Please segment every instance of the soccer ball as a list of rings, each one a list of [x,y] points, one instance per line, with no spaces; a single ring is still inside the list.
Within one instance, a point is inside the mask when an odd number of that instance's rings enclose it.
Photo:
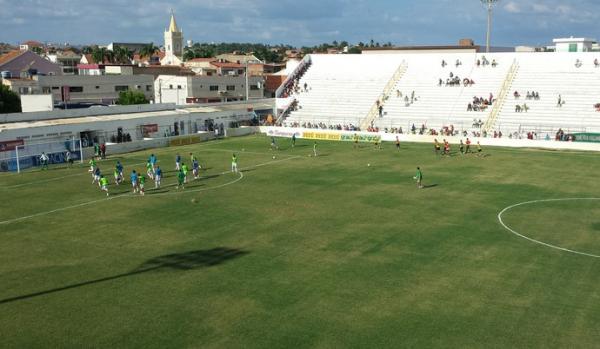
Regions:
[[[276,156],[273,156],[272,159],[276,159]]]
[[[245,148],[243,148],[242,151],[245,151]]]
[[[191,201],[191,203],[195,204],[197,202],[196,198],[192,198]]]
[[[370,163],[366,166],[370,167],[372,165]]]

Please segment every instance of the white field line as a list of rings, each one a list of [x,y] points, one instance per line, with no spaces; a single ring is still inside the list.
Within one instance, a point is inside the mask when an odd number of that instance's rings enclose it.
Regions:
[[[140,195],[135,195],[129,192],[123,194],[90,201],[78,204],[55,209],[34,214],[11,219],[3,221],[0,221],[0,225],[5,225],[38,217],[54,213],[68,210],[115,199],[125,197],[140,197]],[[295,156],[284,159],[271,161],[259,164],[240,169],[239,177],[234,180],[214,187],[202,188],[190,190],[184,190],[177,192],[171,192],[148,195],[147,197],[171,195],[177,195],[212,190],[222,188],[229,185],[235,184],[244,178],[243,170],[265,166],[294,159],[300,158],[300,156]],[[220,172],[220,176],[231,172],[230,171]],[[167,187],[175,186],[175,184],[164,186]]]
[[[502,218],[503,214],[512,209],[521,206],[538,203],[545,202],[571,201],[582,200],[600,200],[600,198],[565,198],[561,199],[554,199],[536,200],[524,202],[509,206],[502,210],[497,216],[500,223],[503,227],[512,233],[518,236],[531,242],[545,246],[554,249],[570,253],[596,258],[600,258],[600,255],[596,255],[588,253],[581,252],[557,246],[534,239],[524,235],[514,230],[504,223]]]

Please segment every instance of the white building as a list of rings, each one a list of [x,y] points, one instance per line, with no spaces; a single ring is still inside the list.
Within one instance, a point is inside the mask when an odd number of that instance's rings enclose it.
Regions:
[[[173,13],[171,13],[171,16],[169,28],[165,30],[164,37],[165,57],[161,61],[161,65],[181,65],[183,62],[183,54],[184,44],[183,33],[178,27],[176,23],[175,18]]]
[[[558,38],[553,40],[555,47],[555,52],[592,52],[592,46],[596,43],[596,39],[586,38],[577,38],[572,37],[568,38]]]

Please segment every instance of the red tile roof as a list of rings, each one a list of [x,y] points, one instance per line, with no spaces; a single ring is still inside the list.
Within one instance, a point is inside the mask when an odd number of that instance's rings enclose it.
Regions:
[[[243,68],[246,66],[241,64],[235,63],[226,63],[216,62],[212,62],[211,65],[222,68]]]
[[[214,58],[196,58],[188,60],[187,62],[211,62],[216,61],[216,58],[212,57]]]
[[[23,51],[15,50],[16,51],[12,51],[4,55],[0,56],[0,66],[3,65],[25,53],[27,51]]]

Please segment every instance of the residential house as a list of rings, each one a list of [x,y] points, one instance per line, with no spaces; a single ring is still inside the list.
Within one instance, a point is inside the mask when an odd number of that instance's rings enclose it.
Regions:
[[[62,75],[63,71],[61,66],[48,60],[33,52],[28,50],[29,51],[12,51],[4,55],[0,56],[0,72],[8,71],[12,77],[16,77],[27,78],[33,75]]]

